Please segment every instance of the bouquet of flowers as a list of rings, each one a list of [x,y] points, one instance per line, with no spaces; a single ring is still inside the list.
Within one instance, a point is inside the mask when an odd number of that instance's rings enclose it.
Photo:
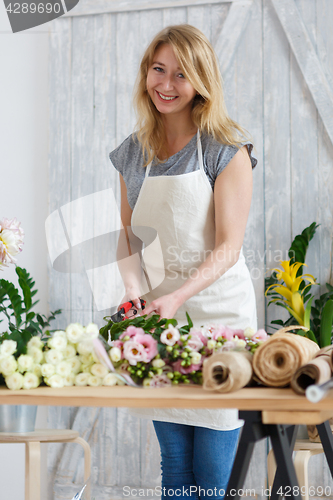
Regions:
[[[144,315],[126,320],[120,323],[114,323],[110,320],[99,332],[110,343],[109,355],[115,371],[129,375],[134,382],[145,387],[159,387],[167,385],[183,383],[187,383],[202,384],[202,369],[205,359],[215,353],[226,351],[246,351],[254,352],[259,345],[268,338],[267,333],[261,329],[256,332],[250,328],[244,330],[234,329],[221,325],[210,324],[200,328],[194,328],[190,318],[187,314],[188,324],[180,327],[175,319],[162,319],[157,314],[148,318]]]

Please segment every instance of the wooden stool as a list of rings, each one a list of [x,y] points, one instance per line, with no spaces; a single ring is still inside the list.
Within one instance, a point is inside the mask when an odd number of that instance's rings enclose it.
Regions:
[[[84,452],[84,482],[89,478],[91,469],[91,452],[89,444],[85,440],[79,436],[79,432],[65,429],[57,430],[45,429],[32,432],[24,433],[8,433],[0,432],[0,443],[25,443],[25,500],[40,500],[40,443],[53,443],[57,442],[68,443],[76,443],[82,445]],[[90,499],[90,485],[88,484],[86,490],[88,499]]]
[[[309,459],[314,455],[320,454],[324,451],[321,443],[314,443],[307,439],[302,440],[297,440],[294,449],[295,453],[294,464],[297,477],[301,493],[304,500],[309,500],[308,466]],[[271,449],[267,458],[267,467],[269,487],[270,489],[273,484],[276,468],[276,464],[273,450]]]

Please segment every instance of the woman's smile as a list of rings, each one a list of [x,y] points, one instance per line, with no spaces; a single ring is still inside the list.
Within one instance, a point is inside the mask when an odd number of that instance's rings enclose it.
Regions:
[[[153,62],[148,71],[146,85],[148,93],[157,110],[162,114],[167,115],[173,114],[190,115],[191,113],[192,105],[196,92],[192,85],[185,77],[176,58],[172,47],[167,44],[162,44],[156,51],[154,55]]]

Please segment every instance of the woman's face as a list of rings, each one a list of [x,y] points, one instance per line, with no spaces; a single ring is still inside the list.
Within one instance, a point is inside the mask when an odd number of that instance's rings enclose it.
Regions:
[[[148,71],[146,84],[149,95],[158,111],[162,114],[167,115],[184,113],[190,115],[192,107],[192,103],[195,96],[196,92],[190,82],[186,79],[181,70],[173,50],[171,46],[167,44],[163,44],[156,51],[153,59],[153,63]]]

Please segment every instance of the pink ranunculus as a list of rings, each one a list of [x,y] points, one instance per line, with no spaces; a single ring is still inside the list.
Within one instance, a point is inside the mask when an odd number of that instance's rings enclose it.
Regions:
[[[192,351],[198,352],[204,345],[200,338],[195,334],[195,335],[190,334],[188,335],[184,335],[184,336],[187,340],[187,347]],[[191,336],[191,337],[189,340],[188,337]]]
[[[142,328],[138,328],[132,325],[131,324],[119,337],[119,339],[122,339],[127,336],[131,338],[132,338],[137,334],[145,334],[144,330]]]
[[[192,327],[189,332],[190,335],[194,335],[200,339],[204,346],[205,345],[206,347],[208,339],[208,338],[206,334],[200,329]]]
[[[193,371],[197,371],[201,369],[202,365],[202,360],[200,363],[193,365],[195,364],[191,364],[190,366],[185,367],[181,365],[181,361],[183,360],[178,360],[172,364],[174,372],[175,371],[177,371],[181,373],[182,374],[188,374],[192,372]]]
[[[234,331],[230,328],[226,326],[222,325],[218,325],[214,331],[212,333],[212,337],[210,337],[214,340],[216,340],[220,337],[221,337],[227,340],[231,340],[232,339],[234,335]]]
[[[157,341],[150,335],[148,334],[144,334],[138,333],[131,339],[134,341],[139,343],[143,346],[146,353],[147,358],[147,362],[151,361],[158,353],[157,345]]]
[[[129,361],[130,365],[136,365],[138,361],[139,362],[144,361],[142,362],[147,362],[147,354],[143,346],[138,342],[131,340],[129,340],[124,343],[124,352],[123,350],[124,358]]]
[[[252,341],[256,342],[260,341],[264,341],[267,340],[268,336],[268,335],[264,329],[259,329],[251,339]]]

